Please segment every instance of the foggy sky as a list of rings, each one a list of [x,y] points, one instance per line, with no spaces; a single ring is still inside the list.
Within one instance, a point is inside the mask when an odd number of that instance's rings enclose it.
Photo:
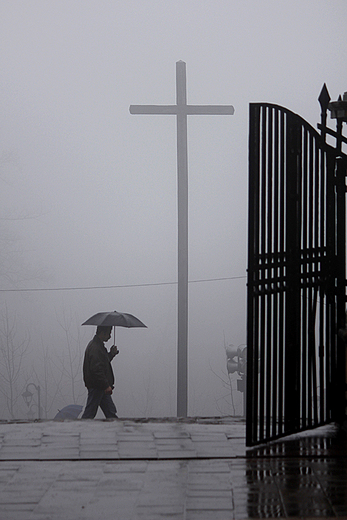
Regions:
[[[189,334],[190,415],[216,415],[223,391],[214,372],[225,370],[224,344],[240,345],[246,342],[246,311],[248,110],[250,102],[265,101],[282,105],[306,118],[314,128],[321,118],[317,98],[325,81],[333,101],[347,89],[346,66],[346,4],[344,0],[183,0],[76,1],[2,0],[0,7],[0,91],[1,277],[0,312],[7,310],[17,320],[19,332],[29,331],[32,359],[40,355],[40,346],[47,345],[54,355],[64,350],[65,338],[59,323],[64,315],[72,319],[71,332],[81,334],[81,355],[94,330],[79,325],[97,311],[116,310],[134,313],[148,326],[148,330],[117,330],[117,341],[121,352],[114,367],[117,378],[116,401],[122,415],[136,415],[141,406],[136,407],[145,394],[152,396],[152,415],[174,415],[176,375],[177,223],[176,122],[173,116],[135,116],[128,113],[130,104],[175,104],[175,62],[181,59],[187,63],[187,95],[189,104],[231,104],[236,108],[233,116],[192,116],[188,118],[189,190]],[[70,289],[14,293],[13,289]],[[201,282],[221,278],[231,279]]]

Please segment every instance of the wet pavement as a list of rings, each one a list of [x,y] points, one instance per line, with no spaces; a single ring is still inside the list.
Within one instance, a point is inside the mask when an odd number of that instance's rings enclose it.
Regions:
[[[0,520],[68,520],[109,518],[127,520],[153,520],[166,518],[184,520],[267,518],[290,518],[347,517],[347,475],[346,436],[333,426],[327,426],[256,448],[245,449],[245,423],[241,420],[196,418],[185,420],[166,420],[64,421],[20,422],[0,423]]]

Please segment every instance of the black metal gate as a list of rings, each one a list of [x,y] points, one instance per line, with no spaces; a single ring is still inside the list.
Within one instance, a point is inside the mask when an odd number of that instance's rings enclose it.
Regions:
[[[345,197],[346,155],[341,152],[341,144],[347,141],[342,135],[340,121],[336,132],[326,127],[326,114],[330,98],[325,85],[319,98],[322,108],[321,135],[299,116],[280,106],[268,104],[250,104],[249,160],[249,232],[247,322],[247,411],[246,444],[250,446],[337,420],[344,414],[345,359],[344,343],[337,337],[337,329],[345,324],[346,279],[345,256]],[[327,133],[336,138],[336,147],[326,143]]]

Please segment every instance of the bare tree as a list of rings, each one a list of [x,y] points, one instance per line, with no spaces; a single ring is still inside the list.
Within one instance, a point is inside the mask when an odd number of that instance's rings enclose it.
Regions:
[[[82,361],[83,357],[82,353],[80,328],[78,324],[74,330],[75,321],[71,316],[67,317],[64,311],[62,320],[58,320],[64,334],[64,343],[61,349],[61,354],[59,357],[59,363],[55,365],[58,367],[62,375],[62,381],[66,381],[66,385],[62,386],[69,389],[68,394],[69,404],[78,404],[82,397]],[[62,397],[66,397],[66,391],[65,395]]]
[[[15,318],[11,319],[6,308],[4,313],[0,320],[0,393],[4,399],[5,405],[11,419],[14,419],[17,411],[16,407],[18,400],[21,395],[21,390],[23,386],[23,377],[24,379],[23,366],[24,362],[29,346],[29,337],[27,336],[19,340],[16,329],[16,323]]]
[[[220,375],[212,368],[210,363],[210,369],[215,376],[219,379],[222,384],[222,387],[225,391],[221,397],[215,399],[216,403],[216,407],[219,413],[225,416],[225,410],[229,410],[233,412],[227,414],[229,415],[236,416],[236,410],[234,401],[233,388],[233,380],[230,374],[222,370]]]
[[[143,376],[142,383],[143,381],[143,390],[136,396],[132,393],[131,395],[136,408],[141,417],[148,418],[152,413],[154,403],[157,395],[157,393],[153,385],[150,370],[147,370],[146,375],[147,376]]]
[[[42,418],[48,419],[51,411],[57,398],[62,392],[62,385],[63,375],[62,371],[55,370],[55,363],[53,362],[51,353],[48,347],[42,344],[42,349],[40,357],[41,362],[39,366],[36,361],[30,379],[34,381],[36,385],[40,386],[41,392],[41,406]]]
[[[11,317],[7,307],[0,319],[0,395],[3,401],[3,406],[12,419],[19,410],[18,400],[22,388],[26,381],[27,374],[23,362],[29,346],[29,337],[26,335],[20,340],[15,317]],[[6,196],[0,212],[0,276],[2,289],[18,287],[25,281],[36,279],[42,279],[42,275],[37,268],[31,269],[26,261],[25,253],[19,245],[20,240],[16,236],[13,226],[22,221],[37,218],[38,215],[29,214],[24,208],[16,210],[9,203],[6,208],[6,201],[12,198]],[[12,187],[12,181],[21,174],[19,159],[15,151],[1,151],[0,156],[0,179],[3,188]]]

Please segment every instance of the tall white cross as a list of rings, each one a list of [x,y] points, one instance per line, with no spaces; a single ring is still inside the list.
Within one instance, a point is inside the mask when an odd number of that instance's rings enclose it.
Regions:
[[[188,165],[187,142],[187,115],[233,115],[234,107],[230,105],[188,105],[186,91],[186,63],[179,60],[176,64],[176,105],[130,105],[130,114],[177,115],[177,164],[178,186],[178,323],[177,346],[177,417],[187,417],[188,375],[187,361],[188,347]]]

